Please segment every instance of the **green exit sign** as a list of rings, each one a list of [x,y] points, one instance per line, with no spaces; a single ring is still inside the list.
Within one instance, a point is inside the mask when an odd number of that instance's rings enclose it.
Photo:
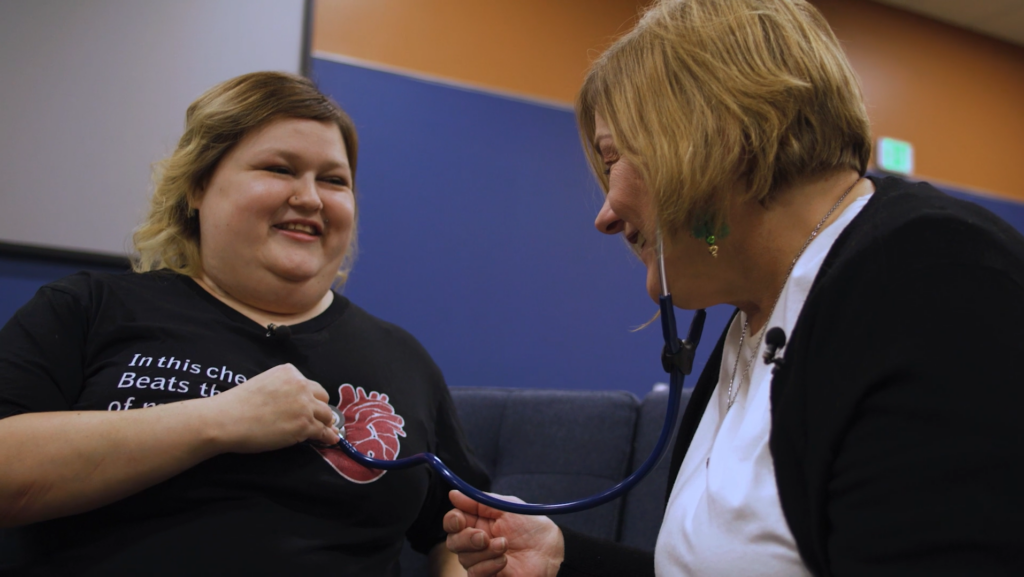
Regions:
[[[908,142],[886,137],[880,137],[877,144],[876,161],[879,169],[886,172],[912,176],[914,165],[913,146]]]

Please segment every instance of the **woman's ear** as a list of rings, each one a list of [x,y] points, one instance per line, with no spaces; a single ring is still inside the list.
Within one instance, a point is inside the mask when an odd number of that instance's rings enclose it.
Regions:
[[[200,210],[202,207],[203,199],[205,198],[206,186],[205,184],[204,187],[189,193],[186,197],[186,202],[189,208],[189,213]]]

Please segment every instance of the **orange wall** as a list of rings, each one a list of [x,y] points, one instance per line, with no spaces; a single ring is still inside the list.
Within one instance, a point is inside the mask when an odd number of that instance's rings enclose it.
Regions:
[[[630,29],[645,2],[638,0],[316,0],[314,16],[313,49],[373,61],[429,74],[527,95],[564,102],[572,102],[592,59],[618,35]]]
[[[828,19],[862,81],[875,136],[889,136],[910,141],[915,147],[916,173],[921,177],[1024,200],[1024,48],[865,0],[811,0]]]
[[[909,140],[915,147],[917,174],[923,178],[1024,200],[1024,48],[865,0],[812,0],[829,20],[861,78],[875,135]],[[618,35],[629,29],[648,0],[316,0],[313,43],[314,50],[348,56],[487,87],[571,103],[590,61]]]

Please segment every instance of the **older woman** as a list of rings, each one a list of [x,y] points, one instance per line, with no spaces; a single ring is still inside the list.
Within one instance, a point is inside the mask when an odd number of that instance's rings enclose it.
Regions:
[[[687,309],[730,303],[739,309],[715,349],[686,409],[672,462],[668,501],[654,557],[560,529],[548,520],[498,513],[453,492],[456,509],[446,517],[450,546],[472,575],[696,575],[703,576],[1024,574],[1024,496],[1024,424],[1019,415],[1024,399],[1019,362],[1024,335],[1024,239],[995,216],[973,205],[951,199],[925,184],[864,177],[871,149],[868,121],[854,74],[822,16],[804,0],[671,0],[658,3],[593,65],[578,99],[578,119],[591,161],[608,195],[595,224],[603,234],[622,234],[647,267],[647,290],[656,296],[659,283],[655,238],[663,233],[667,283],[677,305]],[[762,363],[768,327],[784,330],[789,343]]]
[[[397,557],[406,536],[418,550],[431,553],[435,574],[465,574],[444,546],[440,520],[447,509],[447,486],[425,468],[388,472],[365,469],[327,446],[338,440],[329,403],[345,414],[347,438],[365,453],[387,459],[428,450],[441,453],[471,478],[487,481],[468,451],[441,374],[422,347],[403,330],[373,317],[331,289],[344,280],[355,250],[357,134],[349,117],[306,79],[279,73],[252,73],[215,86],[188,108],[185,134],[162,168],[146,223],[136,232],[137,273],[117,276],[82,273],[46,286],[0,331],[0,521],[5,526],[23,526],[35,556],[31,569],[41,574],[214,574],[398,575]]]

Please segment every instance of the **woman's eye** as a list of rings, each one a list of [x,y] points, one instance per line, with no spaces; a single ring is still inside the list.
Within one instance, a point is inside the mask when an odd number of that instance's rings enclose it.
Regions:
[[[343,177],[327,177],[322,180],[333,185],[341,187],[345,187],[349,186],[349,180]]]
[[[610,175],[612,167],[618,160],[618,158],[606,158],[604,161],[605,168],[604,169],[604,174],[606,177]]]
[[[291,174],[291,170],[289,168],[282,166],[272,166],[267,168],[264,170],[277,174],[282,174],[284,175]]]

